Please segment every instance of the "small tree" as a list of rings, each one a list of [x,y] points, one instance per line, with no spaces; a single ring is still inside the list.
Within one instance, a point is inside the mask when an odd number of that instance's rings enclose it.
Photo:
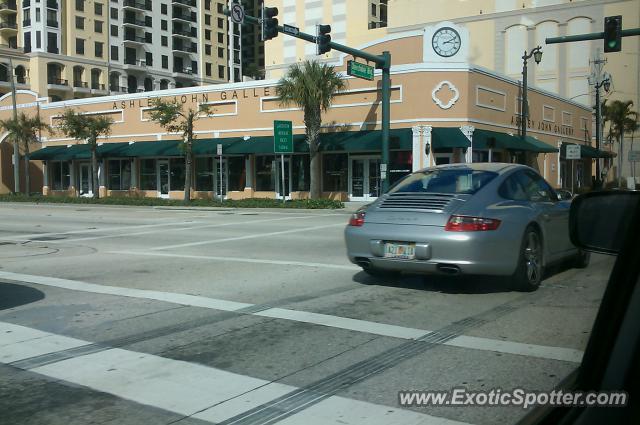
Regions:
[[[345,83],[336,72],[334,67],[314,61],[306,61],[301,64],[295,64],[290,67],[287,73],[278,83],[277,92],[279,101],[284,105],[297,105],[303,109],[307,141],[310,153],[310,197],[313,199],[321,197],[320,181],[321,181],[319,153],[319,137],[322,121],[322,113],[327,111],[336,95],[345,88]]]
[[[108,136],[111,132],[112,120],[104,116],[95,116],[83,114],[67,108],[59,119],[60,131],[67,136],[79,141],[85,140],[90,147],[91,151],[91,163],[92,179],[93,197],[97,199],[99,195],[98,168],[97,161],[97,139],[102,136]]]
[[[38,139],[38,133],[42,130],[50,130],[50,127],[40,119],[39,115],[30,117],[23,113],[19,113],[17,120],[12,119],[4,120],[0,120],[0,130],[8,132],[10,137],[17,143],[24,155],[25,177],[25,182],[26,186],[25,191],[26,195],[30,196],[30,178],[29,167],[30,145],[36,143]]]
[[[182,105],[175,102],[166,102],[159,99],[153,103],[153,108],[150,112],[150,118],[171,133],[177,133],[181,134],[183,140],[182,149],[185,159],[184,203],[190,202],[192,179],[191,179],[193,156],[194,124],[196,120],[202,117],[202,113],[209,113],[209,105],[203,104],[196,110],[190,108],[184,112]]]
[[[619,156],[618,159],[618,185],[622,187],[622,168],[624,160],[623,144],[623,140],[625,132],[630,131],[638,120],[638,113],[632,110],[633,104],[632,100],[622,101],[616,100],[608,104],[603,101],[602,108],[602,113],[605,123],[609,123],[609,138],[617,141],[619,146],[618,151]]]

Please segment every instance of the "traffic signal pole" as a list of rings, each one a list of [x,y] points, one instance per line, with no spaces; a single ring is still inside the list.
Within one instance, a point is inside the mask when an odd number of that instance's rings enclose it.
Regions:
[[[557,37],[547,38],[545,40],[546,44],[553,44],[573,42],[595,40],[600,39],[604,39],[605,33],[603,32],[598,32],[594,33],[590,33],[575,35]],[[633,29],[621,30],[621,36],[624,37],[632,36],[636,36],[640,35],[640,28]]]
[[[352,56],[361,58],[376,64],[376,68],[382,70],[382,123],[381,127],[382,139],[382,155],[380,169],[382,188],[382,193],[387,193],[389,186],[389,175],[388,171],[389,157],[390,109],[390,100],[391,80],[390,76],[391,58],[390,52],[386,51],[380,55],[376,55],[331,41],[327,44],[330,48],[347,54]],[[283,26],[277,25],[278,32],[313,43],[317,43],[317,36],[298,31],[293,32],[285,30]],[[261,19],[248,15],[244,15],[244,23],[254,24],[258,25],[262,23]],[[230,11],[226,7],[224,10],[225,15],[229,16]]]

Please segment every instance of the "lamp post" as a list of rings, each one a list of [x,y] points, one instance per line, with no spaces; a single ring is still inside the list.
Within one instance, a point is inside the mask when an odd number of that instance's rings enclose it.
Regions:
[[[600,151],[601,137],[601,112],[600,89],[603,87],[606,92],[609,92],[611,83],[611,79],[609,75],[605,75],[605,78],[600,82],[596,81],[594,85],[596,92],[596,149]],[[596,158],[596,176],[595,183],[597,189],[601,188],[602,182],[600,162],[600,158]]]
[[[525,51],[522,57],[523,61],[523,88],[521,110],[521,137],[526,139],[526,135],[528,116],[527,89],[527,74],[527,62],[532,56],[537,64],[541,63],[542,56],[542,50],[541,46],[537,46],[528,53]]]
[[[13,154],[14,188],[14,193],[20,193],[19,168],[19,151],[18,140],[14,139],[13,144]],[[17,121],[16,91],[15,84],[14,74],[13,67],[13,63],[11,58],[9,58],[9,67],[4,63],[0,63],[3,67],[8,68],[10,78],[12,93],[13,119],[15,123]]]

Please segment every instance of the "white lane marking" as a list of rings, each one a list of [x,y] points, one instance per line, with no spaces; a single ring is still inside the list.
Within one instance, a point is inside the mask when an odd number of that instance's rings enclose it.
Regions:
[[[353,265],[345,265],[324,263],[291,261],[281,260],[272,260],[248,258],[234,257],[209,256],[191,255],[181,254],[159,253],[128,251],[110,251],[106,253],[122,255],[147,256],[168,257],[176,258],[195,259],[211,261],[218,261],[263,264],[276,265],[284,265],[310,267],[349,270],[353,271],[361,269],[357,266]]]
[[[183,294],[157,291],[116,287],[48,277],[36,276],[0,271],[0,278],[23,282],[93,293],[153,300],[183,305],[233,312],[256,306],[254,304]],[[314,324],[323,326],[403,339],[413,339],[429,334],[430,330],[398,326],[363,320],[281,308],[270,308],[260,311],[251,313],[239,312],[245,314]],[[521,355],[540,358],[575,362],[580,363],[583,351],[567,348],[506,341],[480,337],[459,336],[442,344],[462,348]]]
[[[303,232],[334,227],[345,227],[346,223],[341,223],[337,224],[325,225],[282,231],[272,232],[249,235],[234,237],[212,240],[202,241],[172,245],[149,248],[150,251],[172,249],[205,245],[210,244],[214,244],[232,241],[244,240],[264,237]]]
[[[162,230],[163,234],[170,232],[210,228],[234,226],[235,225],[246,225],[256,223],[261,223],[277,221],[300,219],[310,218],[307,216],[291,216],[293,217],[270,219],[265,219],[250,221],[222,223],[175,228],[171,228]],[[157,234],[156,230],[149,231],[130,233],[126,233],[111,235],[106,235],[91,237],[51,241],[54,243],[66,243],[93,240],[112,238],[136,236],[148,234]]]
[[[197,223],[192,221],[178,222],[173,222],[153,224],[126,226],[101,228],[81,229],[69,231],[59,232],[41,233],[20,235],[16,236],[2,237],[0,238],[4,240],[24,240],[39,237],[45,237],[61,235],[68,235],[82,233],[92,233],[113,231],[137,229],[140,228],[151,228],[171,226]]]
[[[520,355],[564,361],[577,363],[581,362],[584,353],[580,350],[558,347],[552,347],[509,341],[497,340],[471,336],[461,335],[447,342],[446,345],[480,350],[493,351],[504,353]]]
[[[73,338],[62,336],[54,336],[49,333],[26,327],[9,323],[0,322],[0,334],[2,338],[2,345],[0,345],[0,362],[5,364],[33,357],[82,346],[87,344],[86,342]]]
[[[187,416],[194,415],[202,420],[221,422],[256,406],[297,390],[295,387],[188,362],[170,359],[150,354],[114,348],[58,361],[28,370],[36,373],[103,392],[139,403]],[[370,418],[374,418],[403,419],[399,424],[440,424],[442,419],[416,412],[339,397],[333,395],[321,403],[326,407],[334,406],[337,414],[330,410],[310,408],[311,412],[297,413],[306,419],[298,423],[322,423],[371,424]],[[0,362],[5,363],[28,359],[34,351],[46,354],[56,352],[45,341],[53,341],[62,350],[69,337],[43,332],[43,338],[30,339],[0,348]],[[0,329],[9,330],[14,334],[29,336],[33,330],[22,326],[0,322]],[[8,349],[25,354],[6,361],[2,358],[3,351]],[[89,341],[73,340],[82,345],[90,345]],[[355,407],[354,414],[349,413],[351,404]]]

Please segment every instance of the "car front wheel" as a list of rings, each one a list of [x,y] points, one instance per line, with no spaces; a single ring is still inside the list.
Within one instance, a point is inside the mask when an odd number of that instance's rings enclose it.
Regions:
[[[526,230],[521,245],[518,266],[512,278],[514,289],[519,291],[528,292],[534,291],[539,287],[543,277],[542,252],[542,242],[540,234],[533,226],[529,226]]]

